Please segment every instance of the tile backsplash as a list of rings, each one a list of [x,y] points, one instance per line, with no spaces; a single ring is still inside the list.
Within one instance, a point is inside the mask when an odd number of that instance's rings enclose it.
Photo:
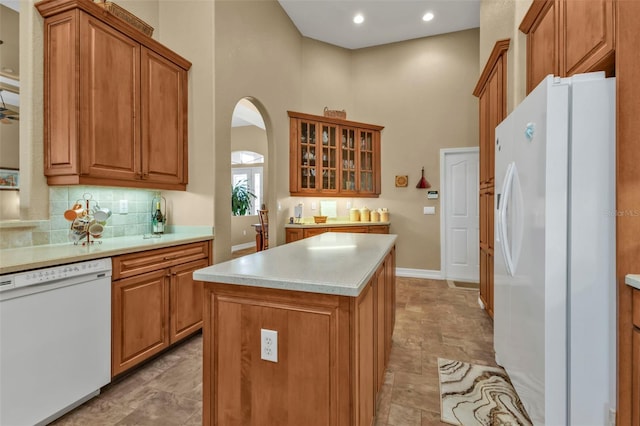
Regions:
[[[151,190],[87,186],[74,186],[64,187],[56,186],[49,188],[49,220],[43,220],[24,227],[17,226],[0,228],[0,248],[10,248],[49,244],[70,243],[68,236],[71,222],[64,218],[64,212],[72,206],[76,201],[81,202],[86,198],[91,197],[91,207],[98,205],[103,208],[109,208],[113,213],[107,222],[102,238],[139,235],[151,233],[151,218],[152,200],[159,192]],[[119,213],[120,200],[126,200],[128,207],[128,211],[125,215]]]

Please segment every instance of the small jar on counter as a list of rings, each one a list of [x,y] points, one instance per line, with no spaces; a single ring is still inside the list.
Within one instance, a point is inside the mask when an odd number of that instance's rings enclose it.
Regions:
[[[360,210],[356,208],[351,208],[350,211],[349,215],[350,221],[355,222],[361,221],[360,220]]]
[[[363,222],[370,222],[370,210],[365,206],[360,209],[360,221]]]
[[[371,216],[371,222],[380,222],[381,215],[379,214],[381,213],[376,210],[372,211],[371,210],[370,218]]]

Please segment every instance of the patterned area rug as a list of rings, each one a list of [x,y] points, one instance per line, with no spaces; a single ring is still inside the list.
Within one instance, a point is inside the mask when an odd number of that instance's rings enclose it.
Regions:
[[[462,362],[438,358],[441,404],[441,420],[448,424],[467,426],[482,425],[486,426],[507,425],[514,426],[518,425],[527,426],[532,425],[524,407],[504,370],[500,368],[470,364]]]

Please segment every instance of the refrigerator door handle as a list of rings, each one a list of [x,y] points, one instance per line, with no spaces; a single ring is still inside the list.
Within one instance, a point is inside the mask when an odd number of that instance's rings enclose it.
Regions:
[[[515,162],[508,165],[503,184],[501,205],[498,206],[498,214],[499,222],[498,227],[500,236],[499,241],[504,256],[507,273],[511,276],[515,276],[515,270],[519,256],[521,240],[521,233],[518,228],[522,225],[521,209],[511,200],[518,201],[514,199],[522,194],[514,194],[515,190],[520,191],[519,184],[519,179]],[[512,241],[510,242],[508,237],[508,221],[507,214],[509,206],[513,209],[516,216],[516,223],[513,224]]]

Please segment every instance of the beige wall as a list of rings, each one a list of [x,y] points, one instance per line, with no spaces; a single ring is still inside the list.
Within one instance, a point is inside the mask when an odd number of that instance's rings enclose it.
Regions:
[[[382,194],[375,204],[390,209],[392,221],[391,231],[398,234],[397,254],[399,267],[432,270],[440,270],[440,202],[426,199],[426,190],[414,188],[420,177],[420,170],[424,165],[426,177],[434,190],[440,190],[440,148],[478,146],[478,117],[477,100],[472,94],[478,73],[478,29],[464,31],[357,51],[354,55],[354,85],[357,118],[363,118],[385,126],[382,135]],[[409,175],[409,187],[395,188],[395,175]],[[423,206],[436,206],[436,215],[423,215]]]
[[[189,154],[189,183],[186,191],[167,191],[163,193],[167,200],[168,215],[175,225],[190,225],[213,226],[214,222],[213,202],[215,194],[214,186],[218,172],[214,166],[215,156],[214,150],[215,142],[214,130],[216,126],[214,94],[215,63],[214,52],[214,24],[215,10],[213,1],[187,0],[161,0],[158,11],[159,41],[193,63],[189,73],[189,113],[188,132]]]
[[[510,45],[507,57],[507,111],[511,112],[524,98],[526,94],[526,36],[518,28],[533,0],[481,0],[480,17],[480,71],[481,73],[497,40],[510,38]]]
[[[347,109],[347,119],[386,126],[382,133],[382,194],[378,199],[346,198],[333,198],[338,204],[338,216],[348,216],[348,202],[353,207],[388,208],[391,213],[391,232],[399,234],[397,263],[399,267],[426,270],[440,270],[440,230],[439,201],[426,201],[426,191],[415,189],[423,165],[426,169],[426,176],[434,190],[439,190],[439,174],[440,148],[477,146],[478,135],[477,100],[471,95],[478,76],[478,29],[465,31],[354,51],[346,51],[317,42],[305,42],[303,69],[303,112],[321,114],[325,104],[334,109]],[[291,197],[282,204],[282,219],[293,216],[293,206],[300,202],[304,202],[304,217],[319,214],[319,210],[311,210],[311,204],[327,198],[309,198]],[[395,175],[409,175],[410,185],[406,188],[395,188]],[[422,215],[423,206],[436,206],[437,215],[431,216]],[[305,96],[306,92],[323,94],[323,96]],[[323,68],[330,69],[333,73],[321,73]],[[331,90],[334,85],[342,90]],[[344,58],[347,53],[352,59]],[[349,81],[343,81],[345,74]]]
[[[215,137],[215,212],[216,234],[214,255],[216,262],[230,258],[231,242],[231,217],[229,213],[230,159],[231,118],[235,105],[241,98],[250,97],[264,118],[268,142],[269,163],[265,165],[265,173],[268,177],[266,198],[270,216],[272,242],[284,240],[284,216],[278,214],[279,201],[288,197],[288,159],[289,139],[287,110],[298,110],[301,96],[301,74],[302,40],[297,30],[275,0],[260,0],[256,1],[216,1],[215,34],[216,38],[215,53],[216,58],[215,95],[216,120]]]
[[[392,231],[399,234],[398,267],[439,270],[439,216],[422,216],[422,205],[435,205],[439,212],[439,202],[427,201],[425,192],[413,188],[423,165],[434,190],[439,190],[439,148],[477,145],[477,102],[471,92],[479,74],[479,32],[473,30],[354,51],[346,50],[302,37],[275,0],[235,1],[203,1],[151,0],[136,3],[136,15],[155,27],[154,37],[192,62],[189,85],[189,184],[186,192],[164,192],[169,202],[169,213],[177,225],[216,225],[215,262],[229,259],[232,242],[229,208],[231,116],[236,103],[242,98],[250,97],[265,119],[268,142],[268,207],[271,212],[272,242],[284,243],[284,225],[299,199],[288,196],[289,121],[285,111],[290,110],[321,114],[324,107],[347,110],[349,119],[383,125],[382,196],[378,199],[339,199],[339,214],[347,215],[347,201],[354,206],[387,207],[391,210]],[[41,125],[31,127],[30,161],[36,192],[46,190],[42,170]],[[392,181],[396,174],[409,174],[409,188],[396,189]],[[35,88],[42,77],[41,62],[32,66]],[[305,199],[305,215],[311,216],[310,199]],[[42,31],[35,18],[34,33]],[[36,35],[34,44],[41,49],[41,41]],[[35,58],[42,58],[36,48]]]

